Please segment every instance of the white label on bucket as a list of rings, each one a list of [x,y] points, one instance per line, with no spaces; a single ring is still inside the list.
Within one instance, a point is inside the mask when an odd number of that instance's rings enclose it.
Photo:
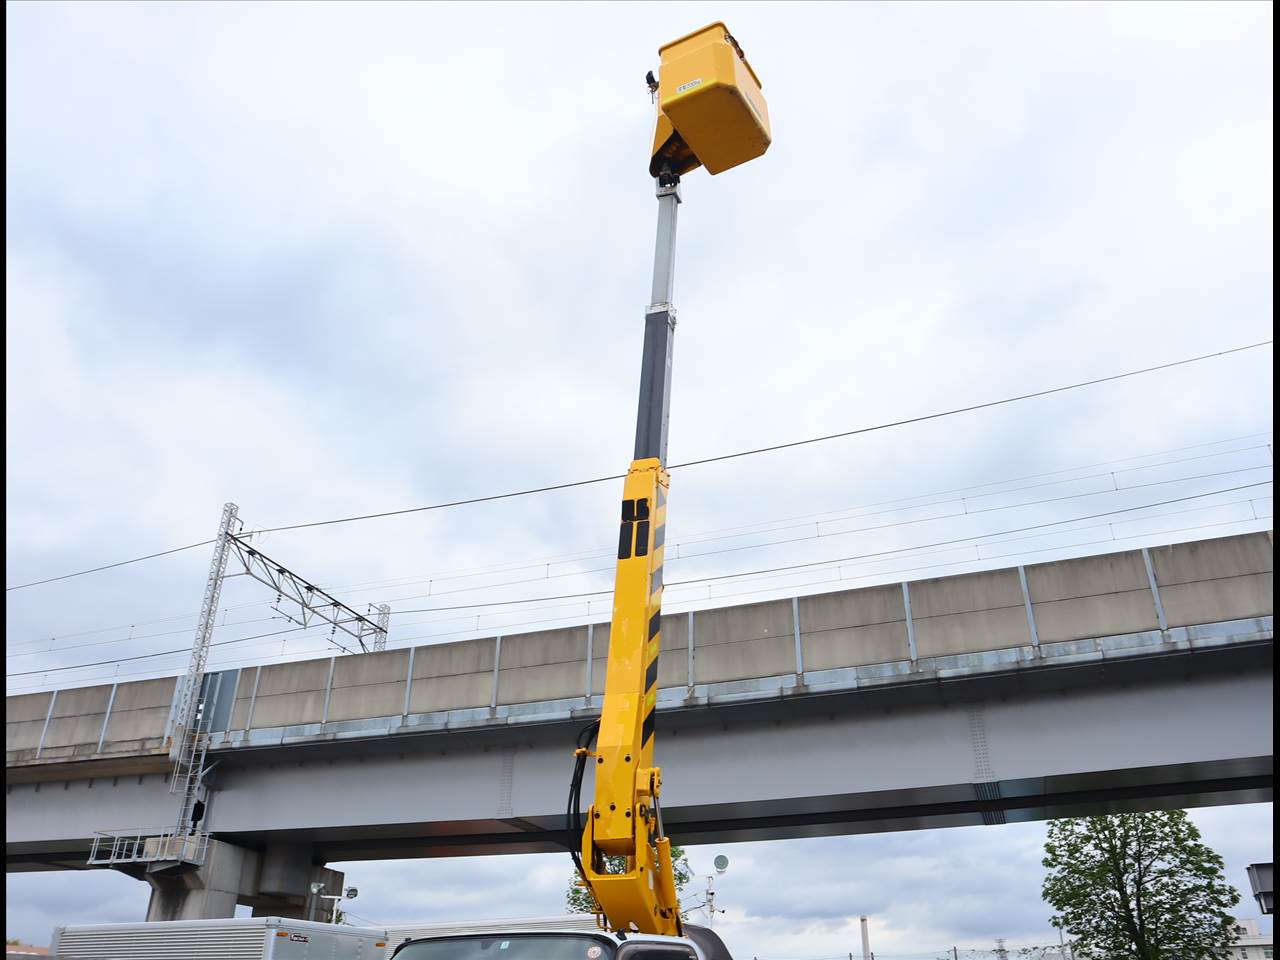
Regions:
[[[677,87],[676,92],[678,94],[682,93],[687,90],[698,86],[702,84],[703,80],[699,78],[687,82]]]

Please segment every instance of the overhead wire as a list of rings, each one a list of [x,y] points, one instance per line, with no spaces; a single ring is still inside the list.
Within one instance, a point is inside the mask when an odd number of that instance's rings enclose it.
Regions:
[[[800,440],[760,447],[669,465],[668,471],[719,462],[895,428],[1055,394],[1172,368],[1271,345],[1273,341],[1267,340],[1089,380],[912,417]],[[436,504],[361,515],[266,528],[256,532],[268,533],[318,527],[421,512],[524,496],[626,478],[624,473],[609,476]]]
[[[1046,503],[1110,494],[1127,490],[1164,485],[1195,479],[1240,473],[1266,468],[1262,465],[1234,470],[1175,478],[1143,484],[1137,484],[1115,490],[1089,492],[1065,497],[1049,498],[963,512],[916,518],[807,536],[725,548],[682,557],[673,557],[669,562],[674,564],[684,559],[697,559],[744,550],[784,545],[811,540],[871,532],[924,523],[952,519],[1000,510],[1034,506]],[[611,566],[526,579],[486,584],[430,594],[391,598],[391,602],[415,599],[426,596],[442,596],[464,592],[494,589],[531,582],[544,582],[551,579],[605,572],[612,570]],[[496,607],[525,601],[517,600],[497,600],[486,603],[467,604],[463,606],[424,608],[430,610],[474,609],[484,607]],[[36,654],[59,652],[84,646],[104,645],[130,639],[126,637],[90,644],[59,648],[47,651],[31,651]],[[588,594],[576,594],[562,595],[556,598],[574,598],[601,594],[608,591],[595,591]],[[151,636],[174,635],[185,631],[173,631],[166,634],[156,634]],[[415,611],[399,610],[392,613],[402,614]],[[10,657],[30,654],[10,654]],[[244,623],[265,621],[238,621]]]
[[[171,650],[118,658],[86,664],[67,665],[10,673],[5,674],[7,678],[109,665],[192,652],[191,646]],[[221,646],[311,629],[317,629],[317,627],[295,627],[247,637],[209,643],[211,647]]]
[[[907,503],[1001,485],[1007,488],[972,495],[978,497],[1005,495],[1025,490],[1102,478],[1119,473],[1142,470],[1272,448],[1269,443],[1213,451],[1192,457],[1162,460],[1124,469],[1071,477],[1018,487],[1007,487],[1008,484],[1151,458],[1271,435],[1271,430],[1254,433],[1032,474],[994,480],[812,513],[759,521],[751,524],[707,530],[687,535],[668,544],[674,560],[678,558],[680,549],[687,544],[709,542],[757,533],[762,535],[789,528],[776,525],[822,517],[830,518],[821,522],[895,512],[949,502],[954,499],[916,503]],[[603,547],[492,565],[459,569],[440,573],[327,586],[327,591],[384,585],[406,586],[416,583],[433,583],[479,576],[484,574],[543,568],[553,564],[612,556],[612,550]],[[32,645],[154,624],[196,619],[198,611],[183,614],[23,641],[10,642],[9,646]],[[229,611],[270,604],[266,599],[222,607],[224,617]],[[540,577],[522,581],[506,581],[489,586],[498,586],[544,579]],[[875,511],[870,509],[895,504],[908,504],[894,509]],[[432,592],[410,598],[443,594]],[[104,643],[130,639],[126,637]]]
[[[947,562],[938,562],[906,567],[898,567],[849,576],[841,573],[821,580],[813,580],[798,584],[778,582],[758,589],[717,595],[708,599],[722,600],[746,596],[757,596],[784,590],[790,592],[809,586],[874,579],[896,574],[956,567],[1012,556],[1028,556],[1039,553],[1068,551],[1079,547],[1105,543],[1114,543],[1203,529],[1219,529],[1256,520],[1252,517],[1235,520],[1223,520],[1210,523],[1177,527],[1120,536],[1115,536],[1036,549],[1015,551],[1011,553],[988,555]],[[479,632],[479,625],[471,629],[397,637],[394,646],[388,649],[404,649],[404,645],[417,640],[443,640],[465,636]],[[552,617],[505,624],[488,625],[482,629],[487,630],[534,626],[549,623],[561,623],[574,618],[566,613]],[[282,663],[278,655],[243,658],[216,664],[219,670],[268,663]],[[1130,518],[1130,522],[1201,512],[1207,508],[1196,508],[1191,510],[1174,511],[1145,517]],[[684,612],[670,608],[698,602],[695,598],[680,597],[667,601],[663,606],[671,612]],[[1037,538],[1021,537],[976,544],[976,548]],[[111,678],[141,676],[154,673],[157,668],[122,674],[116,673]],[[320,648],[295,650],[295,656],[329,649],[323,644]],[[1238,500],[1212,506],[1219,507],[1253,502],[1249,500]],[[1092,527],[1076,528],[1073,532],[1108,527],[1112,524],[1100,524]],[[435,623],[461,619],[456,617],[443,620],[418,621],[414,623]],[[102,661],[82,668],[114,664],[118,661]],[[34,689],[42,684],[37,684],[11,688],[22,690]],[[927,549],[930,545],[923,545],[917,548],[904,548],[904,552]],[[559,608],[579,608],[579,604],[562,604]],[[847,561],[833,563],[838,572]],[[29,674],[53,672],[51,670],[28,671]],[[555,609],[557,607],[538,607],[534,611]],[[321,624],[305,629],[316,630],[325,625]],[[177,652],[188,653],[189,647]],[[921,556],[937,556],[941,554],[924,554]],[[174,651],[155,655],[166,656]],[[66,669],[79,669],[73,665]],[[605,595],[612,591],[600,591]],[[259,639],[252,637],[239,640]]]
[[[789,564],[754,570],[704,576],[666,583],[669,588],[739,579],[750,576],[841,564],[984,540],[993,537],[1063,526],[1067,524],[1139,511],[1267,485],[1269,480],[1117,509],[1087,515],[1026,525],[1009,529],[953,538],[905,547],[893,548],[843,557]],[[478,609],[497,606],[511,606],[559,600],[601,596],[612,593],[611,588],[549,597],[527,597],[450,607],[434,607],[393,611],[398,614],[439,612],[463,609]],[[5,674],[10,678],[115,664],[188,652],[189,648],[179,649],[86,664],[65,665]],[[306,628],[295,628],[252,637],[221,641],[214,645],[218,646],[292,632]]]
[[[1130,461],[1139,457],[1128,457],[1044,473],[992,481],[808,514],[797,515],[690,534],[669,542],[674,557],[680,556],[678,550],[686,544],[708,542],[756,533],[765,534],[788,528],[775,525],[827,516],[833,522],[854,511],[868,511],[872,508],[975,490],[980,488]],[[505,564],[432,574],[335,585],[327,589],[338,590],[375,586],[408,586],[415,583],[433,583],[472,577],[490,573],[537,569],[553,564],[610,557],[615,550],[603,545],[592,550],[512,562]],[[1127,469],[1074,477],[974,495],[974,497],[1003,495],[1036,488],[1103,478],[1118,473],[1157,467],[1270,448],[1266,443],[1205,454],[1195,457],[1161,461]],[[867,516],[951,502],[955,497],[858,515]],[[1142,455],[1149,457],[1193,448],[1184,447]],[[1232,442],[1225,439],[1214,443]]]
[[[601,597],[612,593],[612,589],[601,589],[574,594],[564,594],[553,596],[532,596],[532,598],[511,598],[489,602],[473,603],[458,605],[451,607],[438,607],[402,609],[396,613],[401,614],[445,612],[482,611],[498,612],[498,608],[511,608],[517,605],[536,604],[544,604],[553,600],[589,600],[588,607],[588,615],[590,611],[590,598]],[[738,582],[743,582],[761,577],[773,576],[778,568],[765,568],[765,570],[744,571],[711,577],[692,577],[692,579],[679,581],[668,581],[668,589],[675,590],[683,589],[687,586],[697,586],[701,584],[708,584],[713,580],[734,580]],[[97,641],[91,644],[82,644],[49,650],[37,650],[33,652],[6,654],[6,660],[33,655],[45,655],[65,653],[69,650],[86,648],[86,646],[95,646],[112,644],[130,640],[152,639],[150,637],[170,636],[187,631],[167,631],[160,634],[125,637],[119,639],[104,641]],[[891,527],[906,526],[937,520],[950,520],[966,516],[961,513],[952,513],[952,515],[945,515],[938,517],[925,517],[907,521],[898,521],[893,524],[887,524],[868,527],[857,527],[853,530],[837,531],[825,536],[835,536],[849,534],[853,532],[866,532],[887,529]],[[806,567],[815,566],[822,567],[837,566],[837,575],[822,581],[812,581],[816,584],[851,579],[838,572],[838,567],[842,564],[853,562],[864,557],[855,557],[853,558],[845,558],[829,559],[829,561],[817,561],[807,564],[800,564]],[[1003,534],[999,531],[975,535],[970,538],[964,538],[964,541],[975,540],[988,540],[987,546],[1002,542],[988,539]],[[1202,509],[1219,507],[1242,503],[1252,503],[1252,498],[1242,500],[1233,500],[1225,504],[1214,504],[1210,506],[1194,508],[1194,512],[1202,511]],[[769,589],[750,591],[741,591],[735,594],[723,594],[717,599],[726,599],[732,596],[738,596],[762,593],[768,593]],[[922,547],[902,548],[892,553],[912,553],[922,549],[934,548],[934,544],[926,544]],[[537,621],[527,621],[521,626],[529,626],[538,623],[556,622],[558,620],[563,620],[563,617],[552,617]],[[1195,494],[1188,498],[1182,498],[1174,501],[1201,499],[1217,494],[1217,492]],[[246,623],[264,622],[277,619],[275,616],[258,620],[239,621],[233,622],[232,626],[242,625]],[[668,598],[668,605],[690,601],[683,598]],[[21,673],[15,673],[7,676],[22,676],[37,673],[48,672],[34,670]],[[1237,521],[1221,521],[1206,526],[1219,526],[1228,522],[1247,522],[1248,518]],[[430,622],[447,622],[451,620],[461,620],[461,617],[451,617],[441,621],[416,621],[421,623]],[[145,655],[152,657],[162,657],[174,652],[160,652]],[[764,545],[777,545],[781,543],[794,543],[795,539],[785,541],[772,541]],[[1111,538],[1106,538],[1091,541],[1091,543],[1105,543],[1106,539],[1116,540],[1113,530]],[[1010,506],[1036,506],[1037,502],[1010,504]],[[1114,516],[1118,511],[1108,511],[1095,516]],[[1235,471],[1221,471],[1228,474],[1261,467],[1250,467]],[[717,552],[709,552],[702,554],[696,554],[696,557],[707,557]],[[1035,525],[1026,528],[1032,530],[1043,529],[1043,525]],[[994,559],[999,556],[1011,556],[1011,554],[998,554],[997,557],[975,558],[973,559]],[[470,630],[452,631],[459,635],[474,631]],[[735,552],[738,548],[728,548],[720,553]],[[956,564],[942,563],[933,566],[956,566]],[[903,570],[919,570],[923,567],[910,567]],[[54,669],[72,669],[77,667],[55,667]],[[334,641],[345,653],[347,648]],[[1057,521],[1066,524],[1075,520]],[[1052,498],[1052,500],[1069,499],[1076,499],[1072,498]],[[1176,483],[1175,479],[1161,483]],[[851,578],[855,580],[866,578],[856,576]],[[405,623],[401,626],[412,626],[414,623]],[[84,664],[84,666],[99,666],[99,664]],[[1144,504],[1136,509],[1146,508],[1148,504]],[[1184,477],[1184,479],[1198,479],[1198,477]],[[409,639],[423,639],[420,635]],[[429,635],[432,636],[448,636],[448,634]],[[236,639],[227,643],[240,643]],[[479,621],[474,629],[479,631]],[[578,604],[566,604],[576,608]],[[538,609],[553,609],[545,606]],[[1262,483],[1250,485],[1265,485],[1266,481]],[[972,559],[960,562],[973,562]],[[256,637],[248,637],[248,639],[256,639]],[[1162,506],[1162,504],[1155,504],[1155,506]],[[802,539],[815,539],[813,538],[798,538]],[[1147,484],[1134,486],[1147,486]],[[1157,515],[1160,516],[1172,516],[1171,515]],[[1113,492],[1100,492],[1104,493],[1115,493]],[[1256,518],[1256,510],[1253,517]],[[128,659],[139,659],[137,658],[124,658]]]
[[[732,553],[883,530],[923,523],[939,521],[1090,497],[1109,495],[1125,491],[1266,469],[1267,465],[1249,467],[1140,484],[1135,484],[1120,488],[1029,501],[926,517],[922,517],[823,533],[819,532],[810,535],[721,548],[694,554],[675,553],[664,560],[664,564],[680,564],[684,561]],[[420,599],[431,596],[443,596],[494,589],[502,587],[611,572],[615,567],[610,565],[539,576],[456,588],[422,594],[377,599],[369,602],[380,604],[387,604]],[[946,500],[923,504],[919,506],[937,506],[956,501]],[[795,527],[784,527],[766,532],[777,532]],[[872,513],[860,515],[864,517],[877,515]]]
[[[1272,345],[1272,339],[1253,343],[1111,375],[912,417],[799,440],[759,447],[670,465],[668,471],[719,462],[905,426],[1028,400],[1137,376]],[[402,509],[258,529],[252,533],[269,533],[334,525],[514,498],[590,485],[625,478],[625,473],[606,476]],[[65,580],[164,556],[210,544],[213,540],[204,541],[58,576],[6,587],[7,592]]]

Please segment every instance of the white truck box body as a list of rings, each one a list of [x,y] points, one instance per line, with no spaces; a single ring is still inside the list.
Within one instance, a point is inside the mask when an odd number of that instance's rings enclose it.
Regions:
[[[385,929],[354,927],[272,917],[58,926],[54,931],[50,951],[59,960],[384,960],[389,942]]]

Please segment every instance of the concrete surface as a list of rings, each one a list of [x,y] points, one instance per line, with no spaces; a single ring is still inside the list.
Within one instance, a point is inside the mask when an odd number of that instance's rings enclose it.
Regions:
[[[659,682],[665,704],[685,699],[696,686],[764,682],[774,691],[795,682],[823,685],[826,674],[874,667],[904,675],[922,671],[921,662],[1004,650],[1008,656],[1049,644],[1149,632],[1165,629],[1267,617],[1272,614],[1272,534],[1257,533],[1139,550],[883,586],[663,616]],[[220,712],[213,729],[229,745],[252,745],[303,729],[322,736],[370,721],[397,717],[436,726],[435,718],[469,711],[472,718],[539,716],[599,705],[607,664],[609,624],[592,625],[228,671],[221,683]],[[12,774],[33,766],[163,755],[176,677],[8,697],[5,758]]]

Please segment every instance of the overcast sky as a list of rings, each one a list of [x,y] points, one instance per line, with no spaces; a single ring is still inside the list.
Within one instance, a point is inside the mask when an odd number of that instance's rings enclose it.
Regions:
[[[7,7],[7,568],[9,586],[208,539],[229,499],[253,529],[390,510],[621,473],[629,460],[656,210],[645,169],[653,112],[642,80],[662,43],[716,18],[728,22],[765,84],[776,140],[764,158],[715,178],[696,171],[683,182],[670,462],[676,463],[955,408],[1270,340],[1272,323],[1272,6],[1268,4],[451,5],[10,3]],[[667,590],[666,609],[677,610],[1271,527],[1271,364],[1269,346],[1035,400],[800,448],[672,472],[672,577],[742,576]],[[733,947],[765,957],[818,957],[855,950],[857,914],[868,912],[883,953],[1048,937],[1037,858],[1044,827],[1032,825],[726,847],[734,865],[721,885]],[[265,536],[261,548],[354,604],[488,603],[608,589],[616,482],[480,505]],[[7,594],[7,686],[10,693],[182,672],[208,563],[207,548]],[[490,914],[494,888],[516,914],[556,909],[565,879],[562,858],[346,865],[363,890],[358,912],[382,922]],[[146,888],[118,875],[11,876],[8,931],[44,942],[54,922],[140,918]],[[606,597],[393,618],[390,646],[490,634],[503,627],[608,618]],[[1240,885],[1244,863],[1270,858],[1270,805],[1198,814]],[[228,584],[218,640],[279,630],[265,593],[242,579]],[[322,654],[320,633],[233,643],[214,651],[215,667]],[[892,561],[830,565],[783,578],[752,570],[895,549]],[[958,549],[928,547],[960,536],[985,538]]]

